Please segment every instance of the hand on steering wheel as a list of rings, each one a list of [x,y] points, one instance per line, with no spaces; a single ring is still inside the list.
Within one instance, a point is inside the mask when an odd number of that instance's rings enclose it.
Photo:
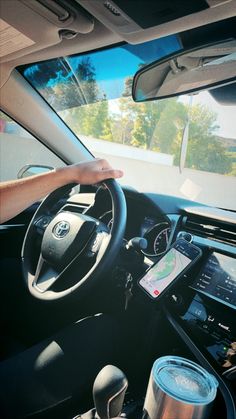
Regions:
[[[31,294],[35,297],[42,300],[56,300],[68,297],[73,293],[80,296],[90,288],[106,271],[110,269],[120,249],[126,225],[126,202],[122,189],[114,179],[109,179],[103,182],[110,194],[112,202],[113,222],[111,230],[101,221],[87,215],[62,209],[51,219],[44,232],[39,255],[35,255],[36,251],[37,224],[62,197],[70,192],[74,185],[67,185],[54,191],[42,202],[31,221],[26,233],[22,250],[22,258],[24,279]],[[92,267],[88,262],[89,267],[87,272],[77,281],[73,281],[73,285],[66,286],[58,291],[55,286],[59,282],[71,284],[71,276],[78,277],[76,273],[80,264],[92,259],[93,261]]]

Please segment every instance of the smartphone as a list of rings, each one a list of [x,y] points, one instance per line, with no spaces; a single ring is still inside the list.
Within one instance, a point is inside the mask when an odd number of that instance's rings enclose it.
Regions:
[[[201,257],[202,253],[201,249],[183,239],[178,239],[170,248],[167,252],[156,264],[152,266],[138,282],[139,286],[153,299],[155,300],[162,296],[179,277],[184,273]]]

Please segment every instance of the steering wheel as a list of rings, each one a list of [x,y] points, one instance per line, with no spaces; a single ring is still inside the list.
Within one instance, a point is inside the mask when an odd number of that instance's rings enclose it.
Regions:
[[[71,210],[70,207],[61,208],[52,218],[51,214],[53,208],[63,197],[68,196],[75,185],[66,185],[56,190],[46,197],[39,207],[30,223],[25,236],[22,249],[23,276],[29,291],[33,296],[41,300],[57,300],[63,298],[68,298],[73,294],[79,297],[90,289],[92,285],[102,277],[106,271],[110,269],[120,249],[125,229],[127,212],[125,199],[122,189],[114,179],[108,179],[102,183],[109,191],[112,203],[113,222],[111,230],[102,222],[90,216],[85,213],[81,214]],[[81,278],[80,266],[83,266]]]

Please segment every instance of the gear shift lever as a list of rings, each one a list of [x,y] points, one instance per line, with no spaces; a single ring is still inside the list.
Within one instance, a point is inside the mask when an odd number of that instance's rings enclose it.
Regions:
[[[126,377],[122,371],[116,367],[111,365],[107,365],[99,372],[94,382],[93,389],[93,396],[95,407],[91,410],[81,415],[77,415],[72,419],[109,419],[116,418],[120,413],[122,409],[124,399],[126,390],[128,386],[128,382]]]
[[[96,417],[100,419],[108,419],[113,418],[119,415],[122,409],[124,399],[126,390],[128,386],[128,382],[126,377],[122,371],[116,367],[111,365],[107,365],[100,371],[95,380],[93,387],[93,397],[96,410]]]

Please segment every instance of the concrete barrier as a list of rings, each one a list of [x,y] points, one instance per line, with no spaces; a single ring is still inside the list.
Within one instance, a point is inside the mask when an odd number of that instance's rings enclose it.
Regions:
[[[95,156],[108,159],[113,167],[122,169],[125,174],[124,178],[120,179],[121,184],[129,185],[141,192],[151,192],[177,196],[224,208],[236,209],[236,177],[223,175],[207,172],[188,169],[184,169],[182,174],[179,173],[178,167],[173,166],[173,156],[149,152],[120,144],[116,144],[87,137],[82,137],[83,142],[91,151]],[[57,167],[63,164],[56,156],[32,137],[20,137],[15,134],[8,134],[0,133],[0,181],[16,178],[20,168],[26,164],[43,164]],[[150,153],[152,153],[151,161],[149,161]]]

